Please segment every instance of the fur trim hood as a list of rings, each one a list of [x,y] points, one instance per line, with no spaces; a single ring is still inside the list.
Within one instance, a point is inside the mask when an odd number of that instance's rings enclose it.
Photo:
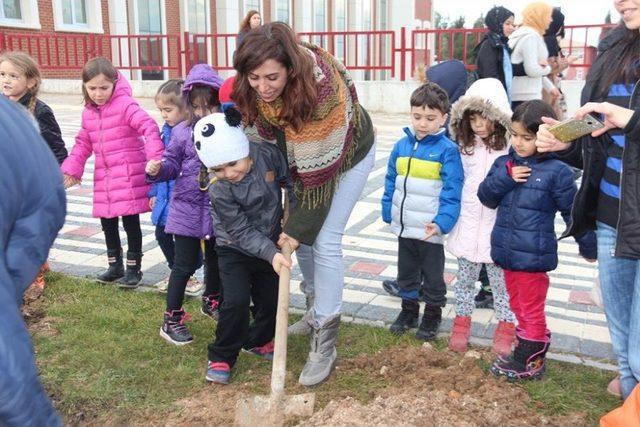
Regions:
[[[451,138],[455,141],[460,132],[459,129],[464,113],[468,110],[479,111],[485,118],[503,125],[507,132],[510,126],[512,112],[507,95],[501,82],[494,78],[486,78],[475,81],[458,101],[454,103],[451,109],[449,127]]]

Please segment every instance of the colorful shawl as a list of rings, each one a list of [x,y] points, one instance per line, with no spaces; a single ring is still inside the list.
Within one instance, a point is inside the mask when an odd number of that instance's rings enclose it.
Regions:
[[[359,128],[360,112],[355,86],[344,65],[320,47],[304,43],[304,47],[315,60],[314,72],[317,84],[317,104],[311,121],[305,123],[299,133],[278,118],[284,102],[279,98],[269,103],[257,100],[258,114],[254,124],[260,138],[273,141],[275,137],[274,129],[279,129],[284,132],[289,166],[295,183],[294,188],[299,201],[304,205],[314,208],[330,201],[341,174],[350,168],[356,145],[354,141]]]

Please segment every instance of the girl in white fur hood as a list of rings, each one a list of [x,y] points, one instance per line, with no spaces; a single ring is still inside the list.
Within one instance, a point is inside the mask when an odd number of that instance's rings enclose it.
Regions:
[[[460,149],[465,178],[462,192],[461,211],[458,221],[448,237],[445,248],[458,259],[459,267],[454,288],[456,297],[456,315],[449,345],[450,349],[460,352],[466,351],[470,335],[471,317],[474,307],[474,286],[478,278],[482,264],[486,265],[488,276],[494,295],[494,309],[499,322],[493,338],[493,351],[501,355],[509,355],[515,337],[514,316],[509,307],[509,299],[502,269],[493,263],[491,256],[491,234],[496,217],[496,211],[483,206],[477,196],[478,187],[485,178],[497,158],[508,153],[508,131],[512,114],[506,92],[500,81],[494,78],[478,79],[457,102],[453,104],[451,111],[450,132],[452,140],[456,141]]]

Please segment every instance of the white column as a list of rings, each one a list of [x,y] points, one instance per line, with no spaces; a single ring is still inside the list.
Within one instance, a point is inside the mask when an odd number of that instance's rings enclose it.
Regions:
[[[109,33],[115,35],[128,35],[129,31],[127,11],[127,4],[126,0],[108,0],[109,26]],[[117,64],[120,54],[122,59],[122,63],[118,65],[129,66],[129,51],[128,44],[123,41],[119,44],[115,40],[110,44],[114,62]],[[131,78],[131,73],[127,70],[123,70],[122,74],[129,79]],[[119,53],[118,49],[122,51]]]

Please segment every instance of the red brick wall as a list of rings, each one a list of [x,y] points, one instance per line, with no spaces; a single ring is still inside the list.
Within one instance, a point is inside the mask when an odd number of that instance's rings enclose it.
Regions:
[[[165,0],[166,22],[166,29],[167,34],[180,36],[180,40],[182,40],[180,15],[180,6],[181,0]],[[176,46],[173,45],[174,42],[170,42],[168,58],[170,66],[177,66],[178,59],[174,52],[181,50],[180,45]],[[182,72],[178,72],[173,70],[169,72],[169,78],[182,78]]]
[[[58,65],[63,64],[76,68],[71,70],[43,70],[43,78],[79,78],[83,64],[81,59],[88,42],[82,42],[87,34],[81,33],[54,32],[54,17],[52,0],[38,0],[39,17],[41,26],[40,30],[0,27],[0,32],[10,36],[16,34],[25,35],[21,37],[12,37],[12,44],[7,44],[6,48],[18,49],[27,51],[44,64]],[[109,34],[108,0],[101,0],[101,4],[104,34]],[[36,34],[53,34],[65,34],[69,36],[66,40],[57,39],[57,46],[53,38],[34,38],[29,36]]]

